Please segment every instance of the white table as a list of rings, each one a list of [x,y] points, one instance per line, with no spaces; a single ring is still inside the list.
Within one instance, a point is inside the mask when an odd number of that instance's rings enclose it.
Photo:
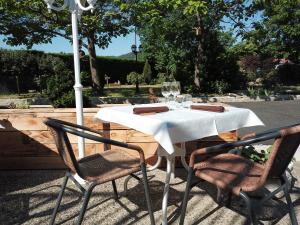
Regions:
[[[219,134],[223,132],[234,130],[244,127],[264,125],[262,122],[251,110],[243,108],[225,107],[225,112],[219,113],[187,109],[179,109],[166,112],[148,115],[141,115],[133,114],[133,108],[141,106],[141,107],[160,106],[164,104],[153,104],[129,106],[120,106],[101,108],[96,115],[96,118],[105,121],[119,124],[153,136],[160,146],[158,150],[158,160],[155,166],[148,169],[152,170],[158,167],[162,156],[166,157],[167,165],[165,185],[162,206],[163,219],[162,224],[167,225],[167,206],[170,180],[174,175],[175,156],[180,156],[184,166],[187,167],[184,156],[185,156],[185,150],[184,143],[180,149],[174,145],[177,143],[181,143]]]

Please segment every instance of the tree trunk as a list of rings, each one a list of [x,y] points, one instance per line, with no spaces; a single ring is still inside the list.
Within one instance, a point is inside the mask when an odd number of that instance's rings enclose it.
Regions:
[[[201,72],[203,72],[204,62],[204,54],[203,45],[204,37],[203,39],[204,33],[204,28],[202,23],[201,18],[199,14],[197,14],[197,22],[198,26],[196,29],[196,36],[198,43],[195,61],[194,72],[194,83],[198,90],[201,86],[200,84],[200,80]]]
[[[93,89],[97,91],[97,93],[101,95],[103,94],[103,90],[104,84],[101,80],[100,74],[99,74],[97,66],[96,52],[95,47],[94,37],[92,34],[88,36],[88,48],[89,56],[90,68],[92,80],[92,85]]]
[[[135,94],[139,94],[140,92],[138,79],[137,78],[135,85]]]

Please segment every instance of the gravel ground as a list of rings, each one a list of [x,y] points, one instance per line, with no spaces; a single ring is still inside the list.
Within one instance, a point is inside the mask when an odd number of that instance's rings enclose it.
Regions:
[[[44,170],[26,171],[22,171],[0,171],[0,224],[5,225],[22,224],[35,225],[48,224],[62,181],[65,172],[61,170]],[[100,185],[96,187],[90,200],[83,224],[149,224],[149,219],[144,198],[142,185],[132,178],[129,183],[129,192],[127,196],[124,195],[123,188],[124,178],[117,181],[118,190],[121,196],[119,200],[114,200],[113,196],[111,183]],[[230,209],[225,207],[220,207],[215,203],[216,193],[216,189],[207,183],[203,183],[198,186],[193,188],[189,200],[186,218],[186,224],[229,225],[244,225],[249,224],[244,216],[245,210],[243,204],[238,198],[234,197]],[[79,212],[82,200],[80,192],[73,183],[69,181],[59,212],[56,219],[56,224],[73,224]],[[184,169],[177,169],[177,173],[178,177],[171,182],[168,212],[169,218],[169,224],[178,224],[179,218],[179,212],[178,207],[181,202],[185,185],[186,173]],[[263,209],[257,210],[258,217],[263,220],[263,224],[290,224],[286,206],[283,199],[269,201]],[[165,173],[161,170],[149,172],[151,197],[153,202],[156,223],[160,225],[161,219],[161,201],[164,185]],[[300,183],[296,181],[292,192],[292,199],[294,203],[298,219],[300,222]],[[297,163],[293,172],[296,179],[300,179],[300,163]]]

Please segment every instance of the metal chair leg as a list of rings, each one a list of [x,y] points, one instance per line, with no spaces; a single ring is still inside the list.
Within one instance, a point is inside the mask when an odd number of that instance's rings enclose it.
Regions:
[[[148,211],[150,218],[151,225],[155,225],[155,222],[153,213],[151,200],[149,192],[149,187],[147,177],[146,166],[144,162],[141,166],[141,168],[143,176],[143,181],[145,192],[147,205]]]
[[[289,214],[292,224],[293,225],[298,225],[297,219],[294,209],[291,199],[289,192],[289,182],[286,176],[284,174],[283,178],[285,183],[284,186],[284,192],[286,199],[289,210]]]
[[[119,198],[117,189],[115,180],[113,180],[112,183],[114,194],[114,199],[117,200]]]
[[[247,207],[249,214],[250,220],[253,225],[258,225],[258,220],[257,222],[256,216],[254,211],[254,207],[253,209],[252,204],[250,199],[247,195],[246,193],[242,192],[240,192],[240,198],[241,196],[244,200],[247,206]]]
[[[223,193],[221,188],[217,187],[217,199],[216,200],[219,205],[223,202],[222,201]]]
[[[230,207],[232,199],[232,192],[229,192],[228,195],[228,197],[225,203],[226,208],[227,207]]]
[[[51,221],[50,220],[50,225],[53,225],[55,221],[56,215],[57,213],[62,199],[66,185],[69,177],[68,178],[68,174],[67,172],[64,178],[64,180],[62,184],[60,192],[57,199],[56,205],[52,214]]]
[[[188,171],[188,175],[187,180],[186,188],[182,204],[181,209],[180,223],[178,224],[183,225],[184,223],[184,222],[186,211],[188,199],[189,193],[191,188],[189,187],[191,187],[191,183],[193,172],[193,168],[189,167]]]
[[[79,225],[82,223],[83,219],[88,203],[93,189],[96,185],[97,184],[92,183],[94,184],[91,184],[84,194],[84,199],[82,207],[80,211],[79,217],[76,224]]]

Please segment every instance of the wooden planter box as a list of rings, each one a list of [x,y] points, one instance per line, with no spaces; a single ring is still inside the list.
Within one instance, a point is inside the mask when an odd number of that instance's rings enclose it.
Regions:
[[[65,168],[59,156],[51,134],[47,127],[43,122],[45,118],[50,117],[76,123],[76,116],[75,109],[35,108],[37,109],[6,109],[0,110],[0,169],[58,169]],[[93,118],[99,108],[88,108],[84,110],[84,125],[92,128],[104,131],[105,135],[113,139],[141,146],[144,150],[148,163],[153,164],[156,159],[156,150],[158,145],[152,137],[117,124],[104,124]],[[231,142],[237,140],[237,133],[234,131],[219,135],[190,142],[187,143],[187,158],[191,151],[201,147],[214,145],[224,141]],[[103,145],[92,141],[86,140],[86,155],[94,154],[103,151]],[[77,143],[77,138],[71,135],[69,137],[75,151],[78,156]]]

